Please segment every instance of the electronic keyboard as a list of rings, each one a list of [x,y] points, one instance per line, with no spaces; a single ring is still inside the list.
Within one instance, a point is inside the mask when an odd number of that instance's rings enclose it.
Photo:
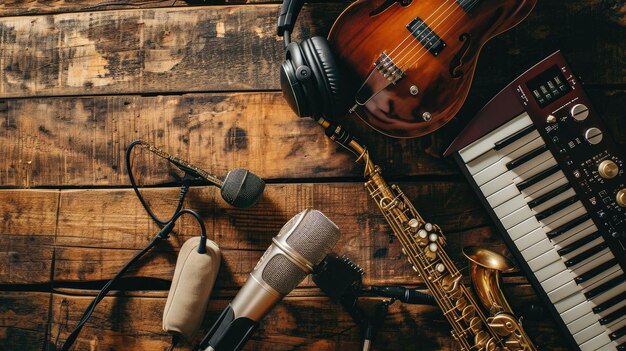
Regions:
[[[486,105],[455,140],[444,155],[452,154],[484,205],[537,292],[549,308],[574,349],[583,351],[600,350],[626,350],[626,194],[626,177],[624,171],[624,159],[618,146],[611,139],[583,89],[582,84],[573,73],[560,52],[556,52],[517,78]]]

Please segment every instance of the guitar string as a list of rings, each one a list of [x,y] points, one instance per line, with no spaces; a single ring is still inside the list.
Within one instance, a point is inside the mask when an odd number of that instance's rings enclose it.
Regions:
[[[394,65],[396,67],[400,67],[394,61],[391,57],[396,50],[401,47],[404,42],[414,36],[415,32],[419,30],[421,26],[417,26],[415,30],[411,31],[387,56],[382,59],[379,63],[375,64],[375,68],[379,69],[383,66],[390,64]],[[436,15],[439,11],[449,0],[445,0],[440,6],[423,21],[424,23],[429,22],[432,17]],[[439,14],[439,15],[433,22],[454,5],[457,0],[452,0],[451,5],[444,12]],[[406,45],[399,54],[400,54],[407,48],[411,45]]]
[[[403,71],[411,68],[418,63],[421,58],[429,52],[428,48],[423,44],[416,52],[412,54],[409,58],[405,60],[408,54],[399,60],[398,61],[398,66],[401,66]],[[453,24],[442,34],[436,42],[431,45],[431,47],[434,46],[443,41],[443,37],[463,18],[462,14],[461,16],[457,17]],[[439,29],[446,21],[449,18],[457,11],[451,11],[446,18],[432,28],[431,41],[436,35],[435,30]],[[479,0],[470,0],[470,4],[469,11],[477,4]],[[416,59],[418,60],[412,61],[414,57],[421,53],[423,54]],[[413,53],[413,50],[409,51]]]
[[[433,39],[435,35],[435,30],[438,25],[446,20],[450,15],[456,11],[456,7],[455,6],[456,0],[453,0],[446,9],[442,12],[432,21],[433,25],[441,16],[446,15],[439,23],[432,27],[425,21],[419,26],[417,27],[416,31],[419,29],[425,30],[429,29],[431,31],[426,36],[427,42]],[[420,50],[427,45],[422,44],[418,38],[414,36],[415,30],[409,36],[415,37],[414,38],[413,42],[405,46],[405,49],[410,47],[410,50],[405,54],[397,58],[397,66],[400,67],[403,59],[413,52],[416,48]],[[451,9],[453,10],[448,13]]]
[[[409,65],[402,68],[403,69],[409,69],[416,65],[423,56],[427,54],[428,50],[427,49],[424,53],[415,60],[410,63],[413,59],[419,52],[419,51],[414,54],[407,60],[408,64]],[[462,16],[458,18],[457,18],[455,22],[441,35],[439,40],[437,42],[441,41],[443,37],[451,31],[459,22],[462,18]],[[472,6],[473,6],[480,0],[472,0],[473,2]]]

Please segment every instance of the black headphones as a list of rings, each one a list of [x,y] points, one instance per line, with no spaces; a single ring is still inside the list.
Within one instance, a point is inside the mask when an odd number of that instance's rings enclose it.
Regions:
[[[291,108],[301,117],[312,117],[316,119],[323,118],[332,120],[344,114],[344,93],[342,88],[339,69],[326,38],[317,36],[303,41],[300,45],[291,41],[290,35],[298,15],[303,5],[304,0],[284,0],[278,19],[278,35],[284,38],[286,50],[285,59],[282,64],[280,76],[283,95]]]

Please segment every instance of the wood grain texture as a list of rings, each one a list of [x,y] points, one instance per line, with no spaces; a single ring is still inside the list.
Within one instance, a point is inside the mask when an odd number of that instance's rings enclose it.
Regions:
[[[0,69],[0,97],[136,93],[279,89],[278,69],[283,55],[282,43],[275,33],[276,15],[279,5],[184,7],[32,16],[8,17],[0,20],[0,44],[4,48]],[[475,86],[503,86],[522,70],[558,48],[563,49],[575,69],[590,84],[620,84],[625,82],[623,38],[626,30],[622,17],[614,14],[617,4],[596,1],[591,8],[586,0],[577,0],[564,5],[560,2],[541,2],[527,20],[520,26],[496,39],[488,45],[480,59]],[[298,33],[303,37],[326,34],[333,20],[346,4],[323,3],[303,10],[298,23]],[[586,38],[588,28],[594,28],[594,37],[582,46],[580,38]],[[588,52],[602,52],[602,55],[589,55]]]
[[[344,310],[324,297],[292,297],[288,296],[265,317],[259,329],[246,346],[246,350],[264,350],[270,348],[274,350],[359,350],[358,328]],[[92,319],[86,326],[77,343],[77,349],[82,349],[97,341],[99,347],[118,350],[163,349],[169,344],[169,338],[161,330],[161,312],[165,302],[165,297],[152,293],[147,297],[134,296],[106,297],[96,311]],[[420,350],[432,350],[453,349],[457,346],[449,336],[445,320],[438,309],[430,306],[404,305],[397,303],[391,306],[374,347],[378,349],[400,350],[412,345],[420,345]],[[60,341],[64,339],[77,321],[79,314],[93,297],[54,293],[53,306],[68,306],[65,311],[54,307],[51,328],[53,336],[60,330]],[[542,350],[564,350],[559,344],[554,327],[546,319],[529,323],[528,331],[531,336],[540,336]],[[212,298],[202,327],[196,338],[200,339],[230,300]],[[519,297],[519,301],[526,304],[537,302],[527,285],[522,285],[511,290]],[[360,303],[367,309],[377,302],[366,297]],[[187,350],[189,346],[185,344],[180,350]]]
[[[28,351],[43,350],[47,339],[48,315],[51,293],[15,291],[0,291],[0,350],[7,351],[17,350]]]

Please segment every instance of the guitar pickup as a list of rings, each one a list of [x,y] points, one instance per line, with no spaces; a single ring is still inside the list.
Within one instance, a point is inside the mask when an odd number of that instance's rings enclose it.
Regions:
[[[441,52],[446,46],[446,44],[423,20],[417,17],[406,26],[406,27],[416,40],[417,39],[433,56],[438,56]]]

